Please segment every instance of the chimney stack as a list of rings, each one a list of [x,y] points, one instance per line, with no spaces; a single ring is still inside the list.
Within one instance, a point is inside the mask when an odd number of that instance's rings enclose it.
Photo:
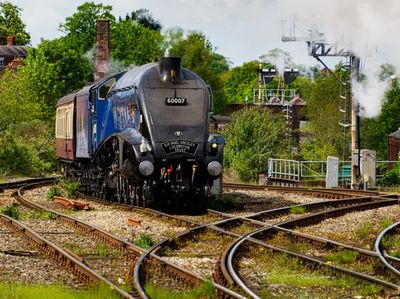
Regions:
[[[110,38],[109,33],[110,29],[109,20],[104,19],[96,20],[96,47],[95,68],[95,72],[94,76],[95,82],[103,78],[109,74],[110,47]]]
[[[10,46],[14,45],[15,41],[15,37],[10,35],[11,36],[7,36],[7,45]]]

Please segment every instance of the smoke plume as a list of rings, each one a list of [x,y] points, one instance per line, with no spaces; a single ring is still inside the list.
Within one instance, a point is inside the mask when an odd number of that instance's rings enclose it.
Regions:
[[[392,65],[400,71],[400,58],[398,52],[400,44],[396,35],[400,27],[400,1],[392,0],[366,0],[362,1],[356,0],[338,0],[334,1],[304,0],[295,4],[289,0],[281,0],[275,4],[279,10],[296,17],[297,23],[303,27],[316,25],[318,31],[324,33],[328,42],[336,42],[351,51],[361,59],[363,67],[362,73],[368,77],[365,85],[353,81],[353,92],[357,101],[362,105],[365,116],[372,117],[379,114],[381,105],[388,83],[379,80],[380,66],[387,63]]]

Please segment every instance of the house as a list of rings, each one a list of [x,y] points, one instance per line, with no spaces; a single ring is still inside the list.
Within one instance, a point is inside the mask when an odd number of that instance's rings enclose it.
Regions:
[[[17,68],[22,65],[23,61],[27,56],[28,46],[15,45],[15,36],[8,36],[7,38],[3,37],[0,37],[0,73],[3,72],[7,68]]]

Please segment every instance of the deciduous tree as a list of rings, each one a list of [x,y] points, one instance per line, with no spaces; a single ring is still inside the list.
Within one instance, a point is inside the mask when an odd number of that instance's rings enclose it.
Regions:
[[[11,35],[15,37],[15,44],[20,45],[27,45],[30,41],[30,35],[26,32],[25,28],[26,26],[23,22],[21,18],[21,13],[22,9],[16,6],[9,2],[0,2],[0,36],[7,36]]]
[[[286,158],[291,157],[291,145],[289,141],[287,127],[284,117],[280,114],[275,114],[261,107],[244,108],[232,115],[232,121],[228,126],[224,135],[226,136],[227,142],[224,153],[226,166],[235,170],[242,181],[256,181],[258,173],[265,173],[267,170],[269,158]]]

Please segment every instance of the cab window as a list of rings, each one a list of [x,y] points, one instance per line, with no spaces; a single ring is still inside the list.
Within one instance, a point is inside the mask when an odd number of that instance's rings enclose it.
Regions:
[[[115,83],[116,82],[115,78],[111,78],[111,79],[107,81],[100,86],[98,90],[98,99],[101,100],[105,100],[108,94],[112,87]]]

